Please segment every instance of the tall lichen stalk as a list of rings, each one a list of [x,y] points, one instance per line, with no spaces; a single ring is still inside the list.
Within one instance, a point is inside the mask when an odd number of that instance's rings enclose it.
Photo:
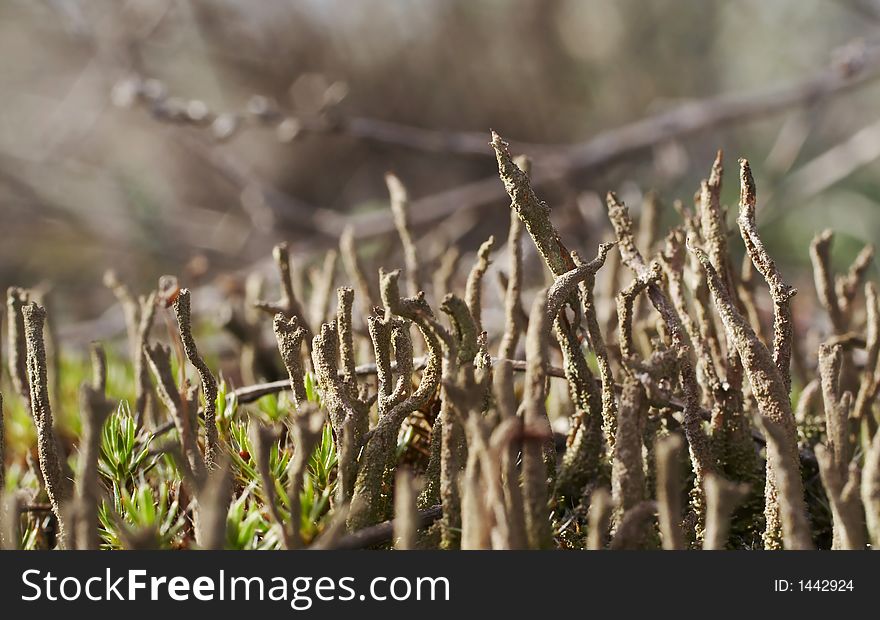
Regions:
[[[152,392],[144,348],[148,343],[157,310],[157,292],[152,290],[147,296],[135,297],[127,286],[121,281],[112,269],[104,274],[104,284],[114,293],[122,308],[125,321],[131,360],[134,368],[135,386],[135,398],[134,407],[139,423],[144,423],[150,412]]]
[[[100,540],[98,528],[98,508],[102,499],[102,494],[98,472],[103,426],[113,408],[113,403],[106,398],[106,384],[107,374],[106,357],[103,347],[97,343],[93,343],[91,347],[93,378],[91,383],[85,383],[80,387],[79,400],[83,429],[77,470],[75,494],[73,505],[74,539],[76,548],[92,550],[99,548]]]
[[[204,399],[205,453],[205,464],[208,470],[214,470],[218,458],[219,442],[216,418],[216,404],[218,389],[217,381],[207,364],[199,353],[193,334],[191,311],[191,295],[189,289],[182,289],[174,300],[173,305],[179,328],[180,335],[186,357],[198,372]]]
[[[558,484],[562,493],[575,498],[579,497],[588,480],[598,472],[602,455],[602,419],[596,416],[597,407],[602,408],[604,388],[607,417],[612,415],[609,394],[611,387],[606,374],[600,389],[580,350],[577,332],[581,309],[576,292],[571,291],[565,302],[575,315],[575,320],[571,321],[560,306],[552,318],[557,341],[561,347],[566,375],[572,400],[576,407],[575,424],[568,455],[559,474]],[[496,154],[500,177],[511,200],[511,207],[519,217],[531,237],[550,272],[557,278],[576,267],[574,258],[563,243],[551,220],[549,207],[535,195],[527,175],[512,159],[506,144],[499,135],[493,132],[491,144]],[[590,329],[594,350],[603,351],[604,344],[595,338],[596,330]],[[582,293],[586,310],[591,310],[586,286]],[[614,424],[606,420],[606,428],[610,429]]]
[[[27,380],[30,387],[29,401],[31,405],[31,413],[37,432],[37,446],[40,470],[52,510],[57,520],[60,540],[64,540],[67,535],[64,510],[66,504],[72,497],[72,488],[64,473],[49,396],[48,373],[48,366],[43,332],[46,318],[46,309],[33,302],[29,302],[22,310],[26,349]]]
[[[753,179],[747,160],[740,160],[741,182],[739,228],[747,251],[753,263],[769,285],[774,311],[774,335],[771,350],[762,343],[747,319],[741,314],[723,281],[706,253],[697,247],[691,247],[706,273],[716,309],[725,327],[728,337],[740,355],[762,418],[766,419],[765,428],[773,428],[774,440],[768,443],[767,474],[765,489],[765,525],[764,541],[767,548],[778,548],[783,542],[783,526],[782,503],[793,502],[785,508],[799,517],[806,513],[803,486],[799,471],[799,458],[794,417],[789,400],[792,329],[790,301],[796,290],[783,282],[774,263],[757,234],[755,226],[756,192]],[[789,491],[786,497],[780,497],[777,481],[784,475]]]

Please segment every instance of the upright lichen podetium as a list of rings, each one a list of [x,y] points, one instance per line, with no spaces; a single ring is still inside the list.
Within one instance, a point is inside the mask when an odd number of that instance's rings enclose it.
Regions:
[[[602,395],[580,349],[576,323],[572,322],[560,307],[557,316],[552,317],[557,339],[563,353],[565,370],[571,396],[576,408],[574,422],[584,421],[579,441],[574,441],[569,449],[569,461],[578,460],[578,468],[565,468],[559,488],[563,494],[578,498],[587,481],[598,469],[602,454],[601,435]],[[550,208],[536,196],[526,173],[514,163],[506,144],[497,133],[492,132],[491,145],[495,151],[500,177],[511,200],[511,207],[519,216],[554,278],[558,278],[576,267],[574,259],[561,240],[550,218]],[[579,322],[580,305],[573,289],[566,300]]]
[[[72,490],[68,480],[64,477],[53,424],[52,410],[49,400],[48,371],[43,333],[46,317],[46,309],[34,302],[30,302],[22,308],[26,347],[26,356],[31,410],[37,431],[39,463],[52,510],[56,517],[59,527],[59,540],[65,540],[65,525],[62,510],[72,496]]]
[[[754,227],[755,193],[753,180],[746,160],[741,160],[741,212],[738,220],[747,251],[756,267],[768,282],[774,303],[774,323],[775,327],[773,353],[760,341],[749,322],[739,311],[709,257],[702,249],[691,247],[707,276],[715,307],[722,320],[730,340],[737,347],[762,417],[768,420],[779,439],[768,453],[765,492],[765,547],[770,549],[781,548],[783,541],[783,516],[780,509],[781,500],[777,487],[777,476],[786,475],[787,490],[793,505],[787,506],[788,510],[799,517],[806,512],[801,476],[783,474],[783,468],[792,462],[797,468],[799,461],[794,418],[789,398],[788,387],[790,381],[788,370],[791,348],[791,330],[790,299],[795,290],[782,282],[774,263],[765,250]]]
[[[205,465],[209,471],[214,469],[218,453],[219,441],[216,420],[216,402],[218,390],[218,385],[216,379],[199,353],[192,333],[191,314],[191,295],[189,289],[181,289],[173,304],[186,357],[196,369],[200,377],[205,401],[204,417],[205,423]]]
[[[660,315],[668,331],[676,355],[680,381],[685,400],[683,414],[683,424],[695,477],[692,493],[693,507],[699,522],[704,512],[702,481],[705,473],[716,470],[715,463],[710,448],[708,438],[702,426],[700,411],[700,389],[690,355],[690,347],[682,320],[655,278],[649,276],[654,264],[648,265],[636,246],[632,228],[632,221],[626,206],[613,192],[609,192],[606,201],[609,219],[615,231],[622,262],[635,274],[636,278],[647,282],[647,294],[652,304]]]

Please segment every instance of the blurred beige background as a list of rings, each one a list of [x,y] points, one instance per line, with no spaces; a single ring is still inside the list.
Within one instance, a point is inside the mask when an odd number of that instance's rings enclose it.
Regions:
[[[770,88],[819,74],[861,39],[870,45],[880,29],[880,3],[869,0],[685,1],[581,0],[4,0],[0,5],[0,285],[51,286],[60,321],[70,323],[99,316],[113,299],[101,285],[101,273],[111,265],[140,291],[168,271],[202,284],[265,260],[276,240],[288,239],[306,262],[316,249],[334,246],[347,214],[379,214],[368,221],[382,223],[387,202],[383,172],[394,169],[418,199],[493,176],[496,166],[486,142],[491,127],[513,142],[549,145],[580,143],[602,132],[701,98]],[[678,197],[687,203],[710,166],[715,148],[724,147],[729,172],[741,154],[751,158],[762,199],[773,195],[761,214],[766,239],[787,270],[809,279],[807,243],[816,231],[830,225],[840,231],[836,257],[843,264],[864,242],[880,239],[879,83],[872,81],[848,92],[778,114],[668,140],[597,169],[570,172],[541,188],[572,245],[592,252],[604,224],[596,197],[617,189],[637,209],[643,190],[657,189],[667,205]],[[506,200],[489,200],[476,219],[458,213],[449,221],[456,241],[472,251],[489,233],[507,230]],[[724,198],[735,205],[735,175],[728,174]],[[153,97],[152,104],[134,96],[136,89]],[[545,151],[535,147],[536,166]]]

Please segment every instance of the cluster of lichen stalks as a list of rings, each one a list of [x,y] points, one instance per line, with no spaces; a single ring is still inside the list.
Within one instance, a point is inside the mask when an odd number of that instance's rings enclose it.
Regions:
[[[589,262],[567,249],[528,180],[526,159],[513,161],[499,136],[492,134],[500,175],[511,199],[503,333],[497,339],[484,332],[480,294],[495,240],[484,242],[468,275],[464,298],[448,292],[457,253],[449,252],[434,281],[433,292],[445,320],[430,306],[423,291],[419,258],[408,224],[408,195],[397,177],[387,176],[394,218],[403,245],[406,297],[400,291],[400,271],[379,271],[380,305],[376,305],[350,233],[339,244],[344,266],[357,291],[365,325],[353,324],[354,288],[340,287],[335,320],[327,321],[336,251],[325,262],[323,283],[313,288],[310,321],[301,305],[286,245],[274,250],[281,278],[281,300],[252,304],[272,315],[278,350],[288,374],[293,406],[288,420],[278,428],[262,426],[252,432],[267,509],[286,549],[304,546],[298,528],[283,521],[269,467],[269,447],[286,431],[293,451],[289,472],[291,513],[296,515],[303,474],[326,419],[331,425],[339,459],[331,522],[321,547],[393,517],[394,547],[489,548],[727,548],[732,529],[762,537],[765,548],[807,549],[815,545],[801,461],[817,464],[832,516],[833,548],[856,549],[880,545],[880,439],[873,405],[880,385],[880,304],[874,283],[864,283],[864,312],[856,301],[873,254],[866,247],[847,274],[835,277],[829,265],[830,232],[818,236],[811,249],[819,299],[834,330],[819,350],[816,378],[794,342],[791,302],[796,290],[784,282],[755,229],[755,187],[747,161],[741,159],[738,228],[746,249],[743,268],[735,271],[729,254],[726,210],[720,205],[721,154],[690,209],[677,204],[681,222],[659,243],[651,204],[642,215],[637,238],[628,208],[610,193],[606,205],[615,236]],[[226,508],[234,492],[226,446],[216,420],[217,380],[197,350],[192,334],[189,290],[173,287],[136,301],[122,284],[109,280],[126,312],[136,377],[136,413],[147,414],[154,389],[177,431],[180,442],[170,445],[193,501],[196,544],[206,549],[223,546]],[[80,391],[83,427],[75,486],[71,484],[56,443],[48,394],[43,309],[19,289],[9,289],[9,368],[15,387],[30,405],[37,431],[40,474],[61,532],[60,546],[94,549],[98,544],[96,506],[103,492],[96,475],[100,427],[112,407],[105,394],[105,364],[99,347],[94,349],[95,378]],[[173,377],[170,347],[149,342],[157,303],[173,308],[179,326],[180,352],[197,370],[202,393]],[[398,464],[401,430],[436,404],[438,408],[422,464],[413,471]],[[522,230],[526,229],[552,276],[552,284],[536,294],[529,313],[522,308]],[[548,385],[556,377],[566,379],[571,411],[564,448],[557,447],[548,415]],[[253,317],[226,325],[243,340],[243,361],[255,368],[272,366],[272,356],[254,342],[260,322]],[[597,312],[596,275],[604,266],[617,307],[601,318]],[[773,326],[765,323],[756,272],[768,284]],[[316,377],[322,405],[307,401],[306,372]],[[793,366],[803,385],[796,412],[790,402]],[[440,520],[423,530],[425,510],[440,505]],[[357,366],[357,352],[370,351],[373,363]],[[514,359],[524,334],[525,361]],[[557,343],[562,368],[551,365]],[[825,443],[800,441],[807,433]]]

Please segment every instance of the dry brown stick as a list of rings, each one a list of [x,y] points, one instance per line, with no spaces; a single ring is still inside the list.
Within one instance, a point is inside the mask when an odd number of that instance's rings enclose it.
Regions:
[[[359,390],[355,368],[354,334],[352,320],[354,293],[350,287],[340,287],[337,291],[337,314],[335,323],[323,325],[318,336],[314,339],[313,354],[316,377],[324,392],[323,397],[339,447],[338,472],[338,504],[347,504],[352,500],[358,468],[357,456],[369,428],[369,413],[373,400]],[[409,336],[408,328],[393,322],[386,331],[389,348],[393,340],[400,362],[402,374],[408,377],[397,386],[401,394],[408,393],[410,385],[412,346]],[[369,316],[367,321],[371,336],[374,336],[375,318]],[[377,353],[377,369],[384,371],[383,365]]]
[[[343,386],[347,390],[349,398],[356,399],[359,395],[356,369],[356,363],[354,341],[353,316],[354,289],[344,286],[337,289],[337,310],[336,325],[339,342],[339,356],[342,367],[340,373]]]
[[[529,177],[513,162],[507,145],[496,132],[492,132],[491,145],[495,151],[500,177],[512,202],[511,206],[518,214],[535,243],[552,274],[557,277],[575,267],[569,252],[562,242],[557,231],[550,220],[550,208],[535,195]]]
[[[437,371],[439,364],[439,352],[435,342],[426,339],[428,349],[433,357],[415,394],[410,394],[412,368],[411,364],[413,347],[409,334],[410,322],[396,317],[369,317],[368,324],[377,362],[377,416],[379,420],[363,447],[363,455],[358,466],[351,467],[351,509],[348,520],[350,526],[356,528],[375,523],[382,515],[381,489],[392,463],[394,441],[405,418],[424,403],[424,399],[436,390]],[[366,406],[357,407],[359,402],[349,397],[349,406],[356,414],[349,416],[355,423],[353,438],[356,446],[360,447],[367,430]],[[390,369],[392,349],[397,362],[398,376],[395,380]]]
[[[723,326],[717,325],[717,315],[712,310],[711,294],[708,287],[705,276],[695,258],[691,257],[689,266],[692,279],[691,287],[693,292],[693,299],[697,325],[700,339],[694,342],[703,342],[708,351],[709,357],[712,361],[715,376],[718,376],[718,368],[724,358],[719,333],[724,334]],[[693,229],[688,229],[687,237],[693,238]],[[733,380],[734,373],[730,373]]]
[[[463,424],[479,395],[484,393],[484,398],[479,402],[484,403],[489,399],[482,385],[476,389],[475,367],[478,357],[485,353],[485,341],[478,338],[472,316],[464,300],[453,294],[447,294],[440,306],[452,325],[452,330],[448,331],[435,322],[431,324],[443,346],[443,358],[440,391],[441,404],[438,419],[441,433],[439,490],[444,512],[440,522],[441,548],[448,549],[459,546],[461,531],[461,512],[459,479],[461,470],[465,465],[467,449]],[[454,389],[459,387],[459,383],[466,387],[464,391]]]
[[[778,114],[793,107],[811,103],[846,92],[877,77],[878,50],[872,46],[852,53],[847,61],[834,63],[799,81],[777,83],[745,92],[740,90],[686,103],[672,109],[599,134],[588,141],[566,146],[515,145],[516,150],[533,154],[541,164],[532,175],[535,186],[555,182],[566,175],[598,168],[618,160],[641,153],[656,145],[695,134],[705,130]],[[421,227],[461,210],[477,208],[494,203],[503,197],[495,177],[490,177],[412,202],[412,226]],[[319,232],[336,239],[347,224],[352,224],[358,238],[383,235],[395,229],[388,212],[367,213],[343,220],[332,213],[320,212],[311,222]],[[385,130],[375,135],[396,144],[392,137],[406,137],[399,144],[437,147],[436,132],[430,132],[428,142],[412,137],[422,132],[408,128],[403,132],[387,132],[388,125],[382,124]],[[242,191],[251,180],[223,169],[222,173]],[[439,144],[476,144],[477,135],[466,139],[443,139]],[[281,195],[275,188],[263,187],[263,194]],[[350,123],[347,130],[354,132],[358,124]],[[296,204],[296,208],[303,212],[303,206]],[[479,148],[473,148],[481,153],[487,152]]]
[[[239,387],[235,389],[229,396],[230,401],[234,394],[236,401],[243,404],[253,402],[264,396],[291,389],[291,379],[281,380]],[[490,359],[495,366],[503,362],[510,362],[513,371],[523,373],[526,369],[526,361],[497,358],[494,357]],[[359,376],[375,375],[377,371],[377,366],[374,362],[355,366],[355,373]],[[552,365],[547,367],[547,376],[555,378],[565,379],[565,372],[562,368]],[[413,371],[423,370],[430,356],[420,356],[413,359]],[[391,370],[396,370],[396,362],[392,361]],[[675,406],[680,409],[680,404]]]
[[[876,77],[877,49],[864,45],[850,42],[847,57],[801,80],[768,86],[744,93],[740,91],[688,102],[659,114],[600,134],[587,142],[567,145],[517,143],[517,149],[532,152],[556,165],[562,165],[561,159],[573,166],[585,168],[594,167],[684,135],[735,122],[774,114],[797,105],[810,104],[866,83]],[[469,154],[484,154],[478,132],[451,132],[421,128],[378,119],[334,114],[328,117],[298,117],[291,120],[298,133],[342,133],[360,139],[431,152]],[[246,112],[220,114],[206,108],[202,102],[194,109],[203,110],[195,117],[164,90],[143,88],[150,80],[136,76],[127,87],[134,96],[154,110],[161,110],[155,117],[210,126],[212,120],[220,116],[280,124],[291,119],[275,107],[265,105],[265,98],[252,98],[261,105],[251,105]]]
[[[347,387],[342,384],[344,376],[340,372],[338,365],[339,339],[336,323],[322,323],[312,342],[312,361],[315,372],[315,378],[322,391],[322,402],[327,412],[335,436],[341,438],[345,419],[350,414],[354,415],[354,404],[350,398]]]
[[[0,490],[0,550],[17,550],[20,546],[21,534],[20,519],[14,518],[21,513],[26,512],[26,508],[20,494],[14,493],[6,493]],[[48,506],[47,509],[52,510]]]
[[[491,468],[484,467],[489,459],[484,458],[482,454],[486,449],[485,445],[487,429],[480,417],[481,397],[472,373],[466,373],[465,383],[461,386],[455,385],[447,386],[446,395],[455,401],[456,414],[466,419],[467,447],[467,456],[464,469],[460,476],[461,498],[461,550],[483,550],[492,548],[492,531],[496,525],[505,526],[507,516],[502,511],[500,523],[496,523],[492,496],[488,483],[492,473]],[[503,499],[500,508],[504,510]]]
[[[722,161],[722,151],[718,150],[708,180],[702,182],[699,198],[699,217],[702,228],[702,237],[711,261],[720,275],[732,298],[742,313],[745,307],[739,297],[739,291],[728,251],[727,237],[726,212],[721,206],[720,199],[723,170]],[[743,374],[743,366],[735,347],[725,338],[727,360],[725,376],[730,388],[724,398],[716,399],[726,401],[726,406],[714,407],[717,413],[716,417],[726,418],[732,422],[740,413],[742,399],[735,394],[741,390]],[[742,218],[745,211],[741,211]],[[750,228],[754,228],[753,221]]]
[[[706,246],[706,250],[713,265],[721,276],[728,290],[733,295],[736,290],[734,284],[732,267],[730,261],[727,244],[728,233],[725,218],[725,214],[720,203],[721,184],[723,171],[722,159],[723,155],[719,149],[714,160],[709,179],[701,183],[699,206],[700,210],[699,218],[702,229],[702,237]]]
[[[520,549],[525,547],[524,529],[518,529],[523,519],[521,493],[518,502],[507,501],[511,497],[506,480],[511,480],[519,492],[514,463],[512,476],[509,475],[507,457],[515,451],[522,436],[522,423],[517,417],[507,417],[496,424],[483,415],[471,416],[470,422],[476,426],[480,426],[485,439],[479,442],[478,447],[481,467],[488,487],[487,502],[491,508],[494,521],[491,533],[492,545],[494,549]],[[510,506],[518,506],[519,515],[515,516],[510,513]]]
[[[854,133],[834,144],[793,171],[787,174],[779,187],[775,189],[774,196],[784,196],[786,203],[791,205],[806,204],[813,198],[880,157],[880,121],[874,121],[860,128]],[[788,209],[777,209],[763,221],[762,225],[771,226],[790,213]]]
[[[649,282],[656,282],[661,276],[658,265],[654,263],[650,272],[646,272],[646,279],[636,278],[617,295],[616,302],[618,317],[618,343],[621,361],[624,367],[635,365],[640,356],[636,346],[634,335],[635,309],[636,300],[640,294],[646,290]]]
[[[371,548],[392,541],[394,536],[394,523],[392,519],[369,527],[354,531],[341,539],[332,548],[336,550],[350,550]],[[417,512],[417,526],[420,530],[428,527],[440,518],[442,514],[442,508],[439,504]]]
[[[535,171],[531,175],[533,187],[557,181],[566,175],[598,168],[623,158],[635,155],[658,144],[714,128],[780,113],[790,108],[842,93],[877,77],[880,50],[870,47],[860,52],[853,61],[821,69],[814,75],[799,81],[768,86],[748,92],[737,91],[687,103],[669,110],[599,134],[587,142],[561,148],[559,158],[528,145],[513,145],[518,150],[535,156]],[[503,197],[494,178],[487,178],[412,202],[412,226],[421,227],[457,211],[492,204]],[[386,213],[368,213],[356,217],[352,224],[360,238],[386,234],[394,228]],[[328,220],[328,234],[338,235],[342,228],[336,230]]]

